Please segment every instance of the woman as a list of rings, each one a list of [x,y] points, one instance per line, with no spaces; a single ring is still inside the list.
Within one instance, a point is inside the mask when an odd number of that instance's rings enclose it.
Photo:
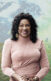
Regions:
[[[1,68],[4,74],[10,77],[10,81],[22,81],[20,80],[25,81],[29,81],[27,80],[32,81],[41,81],[48,72],[49,70],[49,63],[48,58],[46,52],[46,50],[44,44],[42,39],[41,41],[41,39],[37,37],[37,29],[38,27],[33,17],[28,13],[21,13],[16,16],[15,17],[13,21],[11,32],[12,36],[11,40],[9,37],[7,40],[5,40],[2,52],[2,55]]]

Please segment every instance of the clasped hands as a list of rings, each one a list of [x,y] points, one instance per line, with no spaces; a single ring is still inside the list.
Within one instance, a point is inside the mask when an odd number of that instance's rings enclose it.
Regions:
[[[16,74],[15,72],[12,76],[12,78],[16,81],[39,81],[39,78],[38,77],[30,78],[29,78],[25,76],[21,76]]]

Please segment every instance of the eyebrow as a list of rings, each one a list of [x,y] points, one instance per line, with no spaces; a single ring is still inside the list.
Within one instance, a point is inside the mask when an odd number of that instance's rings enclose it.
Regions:
[[[31,24],[27,24],[25,25],[29,25]],[[22,23],[21,23],[19,24],[24,24]]]

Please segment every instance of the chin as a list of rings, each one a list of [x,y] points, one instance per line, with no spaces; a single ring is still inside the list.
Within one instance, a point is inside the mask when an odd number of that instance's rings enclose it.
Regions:
[[[27,36],[22,36],[23,38],[27,38],[29,36],[25,35]]]

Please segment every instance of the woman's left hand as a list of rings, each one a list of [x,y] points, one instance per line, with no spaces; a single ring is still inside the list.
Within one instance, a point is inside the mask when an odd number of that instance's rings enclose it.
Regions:
[[[39,81],[39,78],[37,76],[33,78],[33,81]]]

